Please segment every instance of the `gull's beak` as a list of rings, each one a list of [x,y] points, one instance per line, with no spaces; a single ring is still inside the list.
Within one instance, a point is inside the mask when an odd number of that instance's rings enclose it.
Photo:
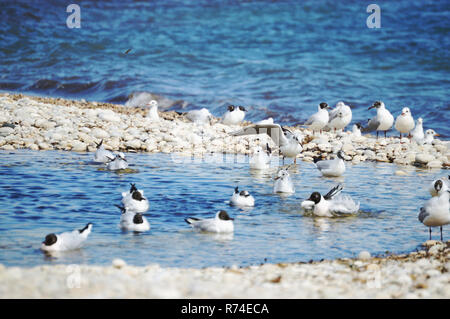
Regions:
[[[273,179],[276,180],[280,179],[280,177],[278,176]]]
[[[440,134],[436,133],[435,132],[434,136],[440,136]]]
[[[373,109],[371,108],[375,108],[375,105],[373,105],[369,107],[368,110]]]
[[[230,218],[228,219],[233,220],[235,219],[230,217]]]
[[[406,114],[402,112],[401,115],[404,116]]]

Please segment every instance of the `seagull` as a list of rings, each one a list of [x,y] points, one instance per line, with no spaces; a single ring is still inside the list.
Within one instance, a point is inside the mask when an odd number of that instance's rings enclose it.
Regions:
[[[150,225],[147,219],[140,213],[126,208],[126,207],[115,205],[117,207],[121,210],[122,213],[120,219],[119,225],[122,229],[130,231],[139,232],[144,232],[150,230]]]
[[[47,235],[41,246],[41,250],[50,252],[57,251],[64,251],[77,249],[81,247],[83,243],[87,238],[91,231],[92,227],[92,223],[88,223],[85,227],[81,229],[77,229],[70,232],[65,232],[60,234],[56,234],[52,233]]]
[[[344,153],[341,149],[337,154],[336,158],[331,160],[323,160],[315,162],[316,167],[319,169],[323,176],[339,177],[340,176],[345,172],[346,167],[344,161],[344,156],[343,158]]]
[[[97,144],[96,142],[97,149],[94,155],[94,161],[96,162],[105,163],[109,161],[114,155],[111,151],[105,149],[104,145],[103,144],[103,139]]]
[[[411,134],[413,141],[414,141],[419,144],[420,143],[424,140],[425,137],[423,129],[423,119],[420,117],[419,117],[416,122],[415,128],[412,130],[410,134]]]
[[[149,111],[148,112],[147,117],[153,121],[159,121],[160,119],[158,112],[158,103],[156,100],[152,100],[145,106],[149,107]]]
[[[236,125],[240,123],[244,120],[246,109],[242,106],[237,107],[233,105],[229,105],[231,106],[228,106],[227,111],[223,116],[222,123],[226,125]]]
[[[108,156],[109,160],[110,160],[107,164],[107,169],[110,170],[115,170],[126,169],[128,166],[124,153],[120,152],[119,152],[112,158]]]
[[[327,110],[329,107],[327,103],[323,102],[321,103],[320,103],[318,107],[318,111],[311,116],[305,123],[304,125],[308,126],[313,132],[317,131],[321,132],[324,127],[328,124],[329,118],[329,114]]]
[[[366,128],[363,129],[362,132],[371,132],[376,130],[377,134],[378,139],[378,131],[383,131],[386,139],[386,131],[390,129],[394,123],[394,119],[391,113],[385,108],[385,104],[380,101],[376,101],[372,106],[368,108],[369,110],[373,108],[377,108],[377,115],[370,119]]]
[[[334,109],[329,112],[329,120],[327,125],[326,128],[330,129],[334,129],[334,131],[339,130],[344,130],[347,125],[351,122],[352,118],[352,112],[349,106],[344,103],[345,102],[340,101],[336,105]]]
[[[433,144],[434,138],[434,137],[439,136],[441,136],[432,129],[427,129],[425,133],[425,138],[423,139],[421,144],[429,144],[429,145]]]
[[[335,196],[342,191],[343,187],[339,184],[333,188],[323,197],[319,192],[313,192],[309,198],[301,203],[302,208],[308,210],[312,209],[314,215],[322,217],[332,217],[337,214],[340,215],[344,215],[355,214],[359,209],[360,203],[358,202],[355,203],[350,196]]]
[[[428,200],[423,207],[420,208],[420,212],[418,216],[419,221],[423,223],[424,225],[429,227],[430,241],[432,232],[431,227],[440,227],[441,241],[443,241],[442,226],[450,223],[450,192],[442,181],[438,180],[435,184],[435,188],[437,195]]]
[[[249,160],[249,164],[251,169],[260,170],[268,169],[270,167],[271,157],[271,149],[268,144],[267,142],[266,145],[266,150],[263,150],[261,146],[257,145],[254,149],[252,157]]]
[[[295,189],[287,169],[282,169],[278,171],[277,175],[274,179],[275,181],[273,189],[273,193],[294,193]]]
[[[265,133],[271,137],[274,142],[279,148],[284,157],[294,158],[294,163],[296,163],[296,157],[303,149],[297,136],[289,130],[285,128],[283,128],[278,124],[254,124],[246,127],[240,130],[236,131],[230,133],[230,135],[235,136],[249,135],[256,134],[263,134]]]
[[[191,217],[184,220],[191,225],[193,229],[206,232],[219,233],[230,233],[234,231],[234,226],[233,222],[234,218],[229,217],[228,212],[221,210],[216,213],[215,218],[211,219],[200,219]]]
[[[357,123],[353,125],[352,130],[352,135],[355,137],[361,137],[361,131],[362,125],[359,123]]]
[[[238,187],[236,187],[232,196],[230,200],[230,205],[237,206],[242,206],[253,207],[254,205],[254,198],[248,191],[244,190],[239,192],[239,191]]]
[[[405,134],[409,133],[414,127],[415,125],[413,117],[412,117],[410,109],[408,107],[404,107],[402,110],[401,114],[396,118],[395,124],[395,128],[400,134],[400,140],[402,137],[402,133]]]
[[[211,125],[212,115],[207,108],[203,108],[199,110],[192,110],[188,112],[187,111],[186,118],[193,122],[197,124],[201,124],[210,123]]]
[[[447,181],[445,181],[445,177],[435,180],[432,182],[429,188],[430,195],[433,197],[437,196],[441,190],[442,189],[446,190],[450,189],[450,174]]]
[[[131,183],[130,191],[128,192],[122,192],[122,199],[121,201],[127,210],[131,210],[140,213],[142,213],[146,212],[149,208],[149,203],[148,199],[143,196],[144,195],[144,191],[142,190],[138,190],[135,185],[136,184]]]

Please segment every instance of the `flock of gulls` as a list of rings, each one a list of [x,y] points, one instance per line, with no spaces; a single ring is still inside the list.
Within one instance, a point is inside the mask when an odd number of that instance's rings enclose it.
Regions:
[[[302,136],[274,123],[272,117],[230,133],[234,136],[257,134],[267,134],[273,141],[284,158],[293,158],[293,164],[280,167],[274,178],[273,193],[294,193],[295,189],[289,173],[290,165],[296,165],[296,156],[302,152]],[[394,118],[381,101],[376,101],[368,110],[375,108],[377,112],[364,126],[360,123],[353,124],[352,134],[358,138],[362,133],[376,132],[377,138],[380,131],[385,133],[394,126],[401,140],[403,133],[413,141],[420,145],[432,143],[435,136],[439,135],[433,129],[423,130],[423,119],[419,117],[415,123],[409,107],[404,107],[394,122]],[[430,240],[432,227],[439,227],[442,241],[442,226],[450,223],[450,176],[433,181],[429,189],[431,197],[420,209],[418,220],[429,228]],[[327,217],[353,215],[358,213],[360,204],[347,195],[340,195],[343,187],[340,183],[324,195],[314,191],[309,198],[301,202],[301,207],[316,216]],[[130,190],[122,193],[121,205],[116,205],[121,211],[119,225],[122,229],[135,232],[144,232],[150,230],[150,224],[144,215],[150,207],[148,199],[144,195],[144,191],[131,184]],[[352,109],[343,102],[338,102],[332,111],[326,102],[318,104],[318,110],[303,124],[315,133],[325,131],[343,131],[352,121]],[[80,248],[92,230],[92,224],[88,223],[84,228],[70,232],[47,235],[40,248],[46,252],[71,250]],[[184,219],[193,229],[204,232],[219,233],[231,233],[235,230],[233,220],[225,210],[220,210],[211,219],[202,219],[191,217]],[[94,155],[94,161],[105,164],[108,170],[117,171],[127,169],[129,165],[123,152],[114,153],[105,149],[102,139],[97,145],[97,149]],[[330,160],[315,160],[316,168],[325,176],[337,177],[345,174],[344,154],[342,150],[337,152],[336,157]],[[270,168],[272,150],[267,142],[264,147],[260,145],[255,147],[249,161],[250,169],[263,170]],[[246,107],[230,105],[222,118],[222,123],[226,125],[239,125],[245,118]],[[230,205],[241,207],[253,207],[256,199],[246,190],[235,188],[229,202]],[[185,117],[197,124],[212,123],[212,114],[206,109],[188,111]],[[149,110],[148,117],[153,120],[159,120],[158,103],[153,100],[145,105]]]

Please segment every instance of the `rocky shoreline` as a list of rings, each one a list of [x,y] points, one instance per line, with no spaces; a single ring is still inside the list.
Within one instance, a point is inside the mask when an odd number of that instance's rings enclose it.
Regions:
[[[31,268],[7,267],[0,265],[0,298],[254,298],[258,299],[271,298],[450,298],[450,241],[445,242],[427,241],[420,250],[408,254],[390,255],[379,257],[372,257],[367,253],[360,253],[359,258],[353,259],[346,258],[305,263],[283,263],[244,267],[210,267],[202,269],[180,268],[163,268],[156,264],[140,267],[131,266],[119,259],[113,260],[111,266],[65,265],[39,266]]]
[[[173,111],[159,112],[160,121],[152,121],[147,116],[148,110],[106,103],[79,101],[56,98],[33,97],[20,94],[1,93],[0,98],[0,150],[26,149],[37,150],[60,150],[80,152],[92,152],[96,150],[96,143],[103,139],[105,148],[113,151],[158,153],[175,153],[188,156],[200,156],[211,153],[250,154],[255,145],[268,143],[273,149],[275,145],[267,135],[232,136],[228,134],[252,123],[245,121],[240,125],[227,126],[220,123],[220,118],[213,118],[211,123],[201,125],[190,122],[185,115]],[[302,137],[303,152],[297,157],[310,163],[315,157],[330,158],[341,148],[346,155],[346,159],[354,164],[364,161],[392,162],[401,165],[412,165],[428,168],[450,168],[450,142],[436,139],[432,145],[418,145],[406,138],[390,137],[377,139],[372,135],[355,136],[350,132],[325,132],[316,136],[309,130],[299,127],[288,127],[296,134]]]

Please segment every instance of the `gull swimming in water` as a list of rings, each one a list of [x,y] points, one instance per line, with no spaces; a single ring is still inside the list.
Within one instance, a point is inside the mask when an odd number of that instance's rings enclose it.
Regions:
[[[412,117],[410,109],[408,107],[404,107],[402,110],[401,114],[396,118],[395,124],[395,128],[400,134],[400,139],[402,138],[402,134],[406,134],[410,132],[414,127],[415,125],[413,117]]]
[[[428,200],[423,207],[420,208],[420,212],[418,216],[419,221],[423,223],[424,225],[429,227],[430,241],[431,239],[432,231],[431,227],[440,227],[441,241],[443,241],[442,228],[443,225],[450,224],[450,193],[449,189],[445,185],[442,180],[438,180],[435,184],[435,188],[437,195]]]
[[[186,117],[188,119],[193,122],[197,124],[204,124],[209,123],[211,124],[212,119],[212,115],[207,108],[203,108],[199,110],[192,110],[187,112]]]
[[[327,110],[329,107],[327,103],[323,102],[321,103],[320,103],[318,107],[318,111],[311,116],[309,118],[305,123],[304,125],[309,127],[313,132],[319,131],[321,132],[324,127],[328,124],[329,118],[329,114]]]
[[[159,121],[160,119],[158,112],[158,103],[156,100],[152,100],[145,106],[149,107],[149,112],[148,110],[147,118],[151,119],[153,121]]]
[[[277,176],[273,179],[275,180],[273,189],[273,193],[294,193],[295,189],[293,184],[289,173],[287,169],[282,169],[278,171]]]
[[[109,157],[110,161],[110,162],[107,163],[107,169],[110,170],[117,170],[126,169],[128,166],[124,153],[120,152],[114,156],[114,158]]]
[[[232,196],[230,200],[230,205],[236,206],[240,206],[253,207],[255,202],[254,198],[248,191],[244,190],[239,192],[239,191],[238,187],[236,187]]]
[[[260,146],[259,145],[254,148],[253,154],[249,160],[249,165],[251,169],[260,170],[268,169],[270,167],[271,157],[271,149],[268,144],[267,142],[266,145],[266,150],[265,150]]]
[[[126,208],[126,207],[115,205],[117,207],[121,210],[121,215],[119,225],[122,229],[130,231],[139,232],[144,232],[150,230],[150,224],[146,218],[140,213]]]
[[[416,122],[416,124],[414,128],[411,132],[412,140],[416,142],[418,144],[422,143],[425,137],[423,129],[423,119],[420,117],[419,117]]]
[[[394,118],[390,112],[386,108],[384,103],[380,101],[376,101],[373,105],[368,108],[368,110],[375,108],[377,109],[377,115],[370,119],[368,123],[367,127],[363,128],[362,132],[368,132],[377,131],[377,139],[378,137],[378,132],[383,130],[386,139],[386,131],[390,129],[394,122]]]
[[[344,103],[344,102],[341,101],[337,103],[335,108],[329,112],[329,120],[327,125],[326,126],[327,129],[334,129],[334,131],[339,130],[344,130],[347,125],[351,123],[352,117],[352,112],[349,106]]]
[[[81,229],[77,229],[70,232],[64,232],[60,234],[56,234],[52,233],[47,235],[41,246],[41,250],[49,252],[58,251],[63,251],[72,250],[80,248],[90,233],[92,228],[92,223],[88,223],[85,227]]]
[[[229,217],[228,212],[221,210],[216,213],[215,218],[211,219],[200,219],[191,217],[184,220],[193,227],[192,228],[199,231],[209,232],[216,233],[230,233],[234,231],[233,218]]]
[[[337,154],[336,158],[335,158],[331,160],[323,160],[315,162],[316,167],[317,167],[324,177],[325,176],[338,177],[342,175],[345,171],[346,168],[343,155],[344,155],[343,151],[339,150]]]
[[[318,192],[313,192],[309,198],[301,203],[302,208],[309,210],[313,210],[313,214],[320,217],[332,217],[336,215],[348,215],[357,213],[359,209],[360,203],[358,202],[354,202],[350,196],[335,196],[342,191],[343,187],[340,184],[330,190],[327,194],[323,196]]]
[[[94,161],[96,162],[105,163],[109,161],[111,160],[109,159],[114,157],[114,154],[110,151],[105,149],[105,148],[103,144],[103,139],[97,144],[96,142],[97,149],[94,155]]]
[[[135,185],[132,182],[129,192],[122,192],[122,199],[121,201],[127,210],[131,210],[139,213],[143,213],[147,211],[149,208],[149,203],[148,199],[143,196],[144,195],[144,191],[142,190],[138,190]]]
[[[223,116],[222,123],[226,125],[236,125],[240,123],[244,120],[246,109],[242,106],[237,107],[233,105],[229,105],[226,112]]]
[[[297,136],[289,130],[285,128],[283,128],[278,124],[254,124],[246,127],[240,130],[230,133],[230,135],[237,136],[259,134],[267,134],[274,142],[279,148],[284,157],[294,158],[294,163],[296,163],[296,157],[303,149]]]

